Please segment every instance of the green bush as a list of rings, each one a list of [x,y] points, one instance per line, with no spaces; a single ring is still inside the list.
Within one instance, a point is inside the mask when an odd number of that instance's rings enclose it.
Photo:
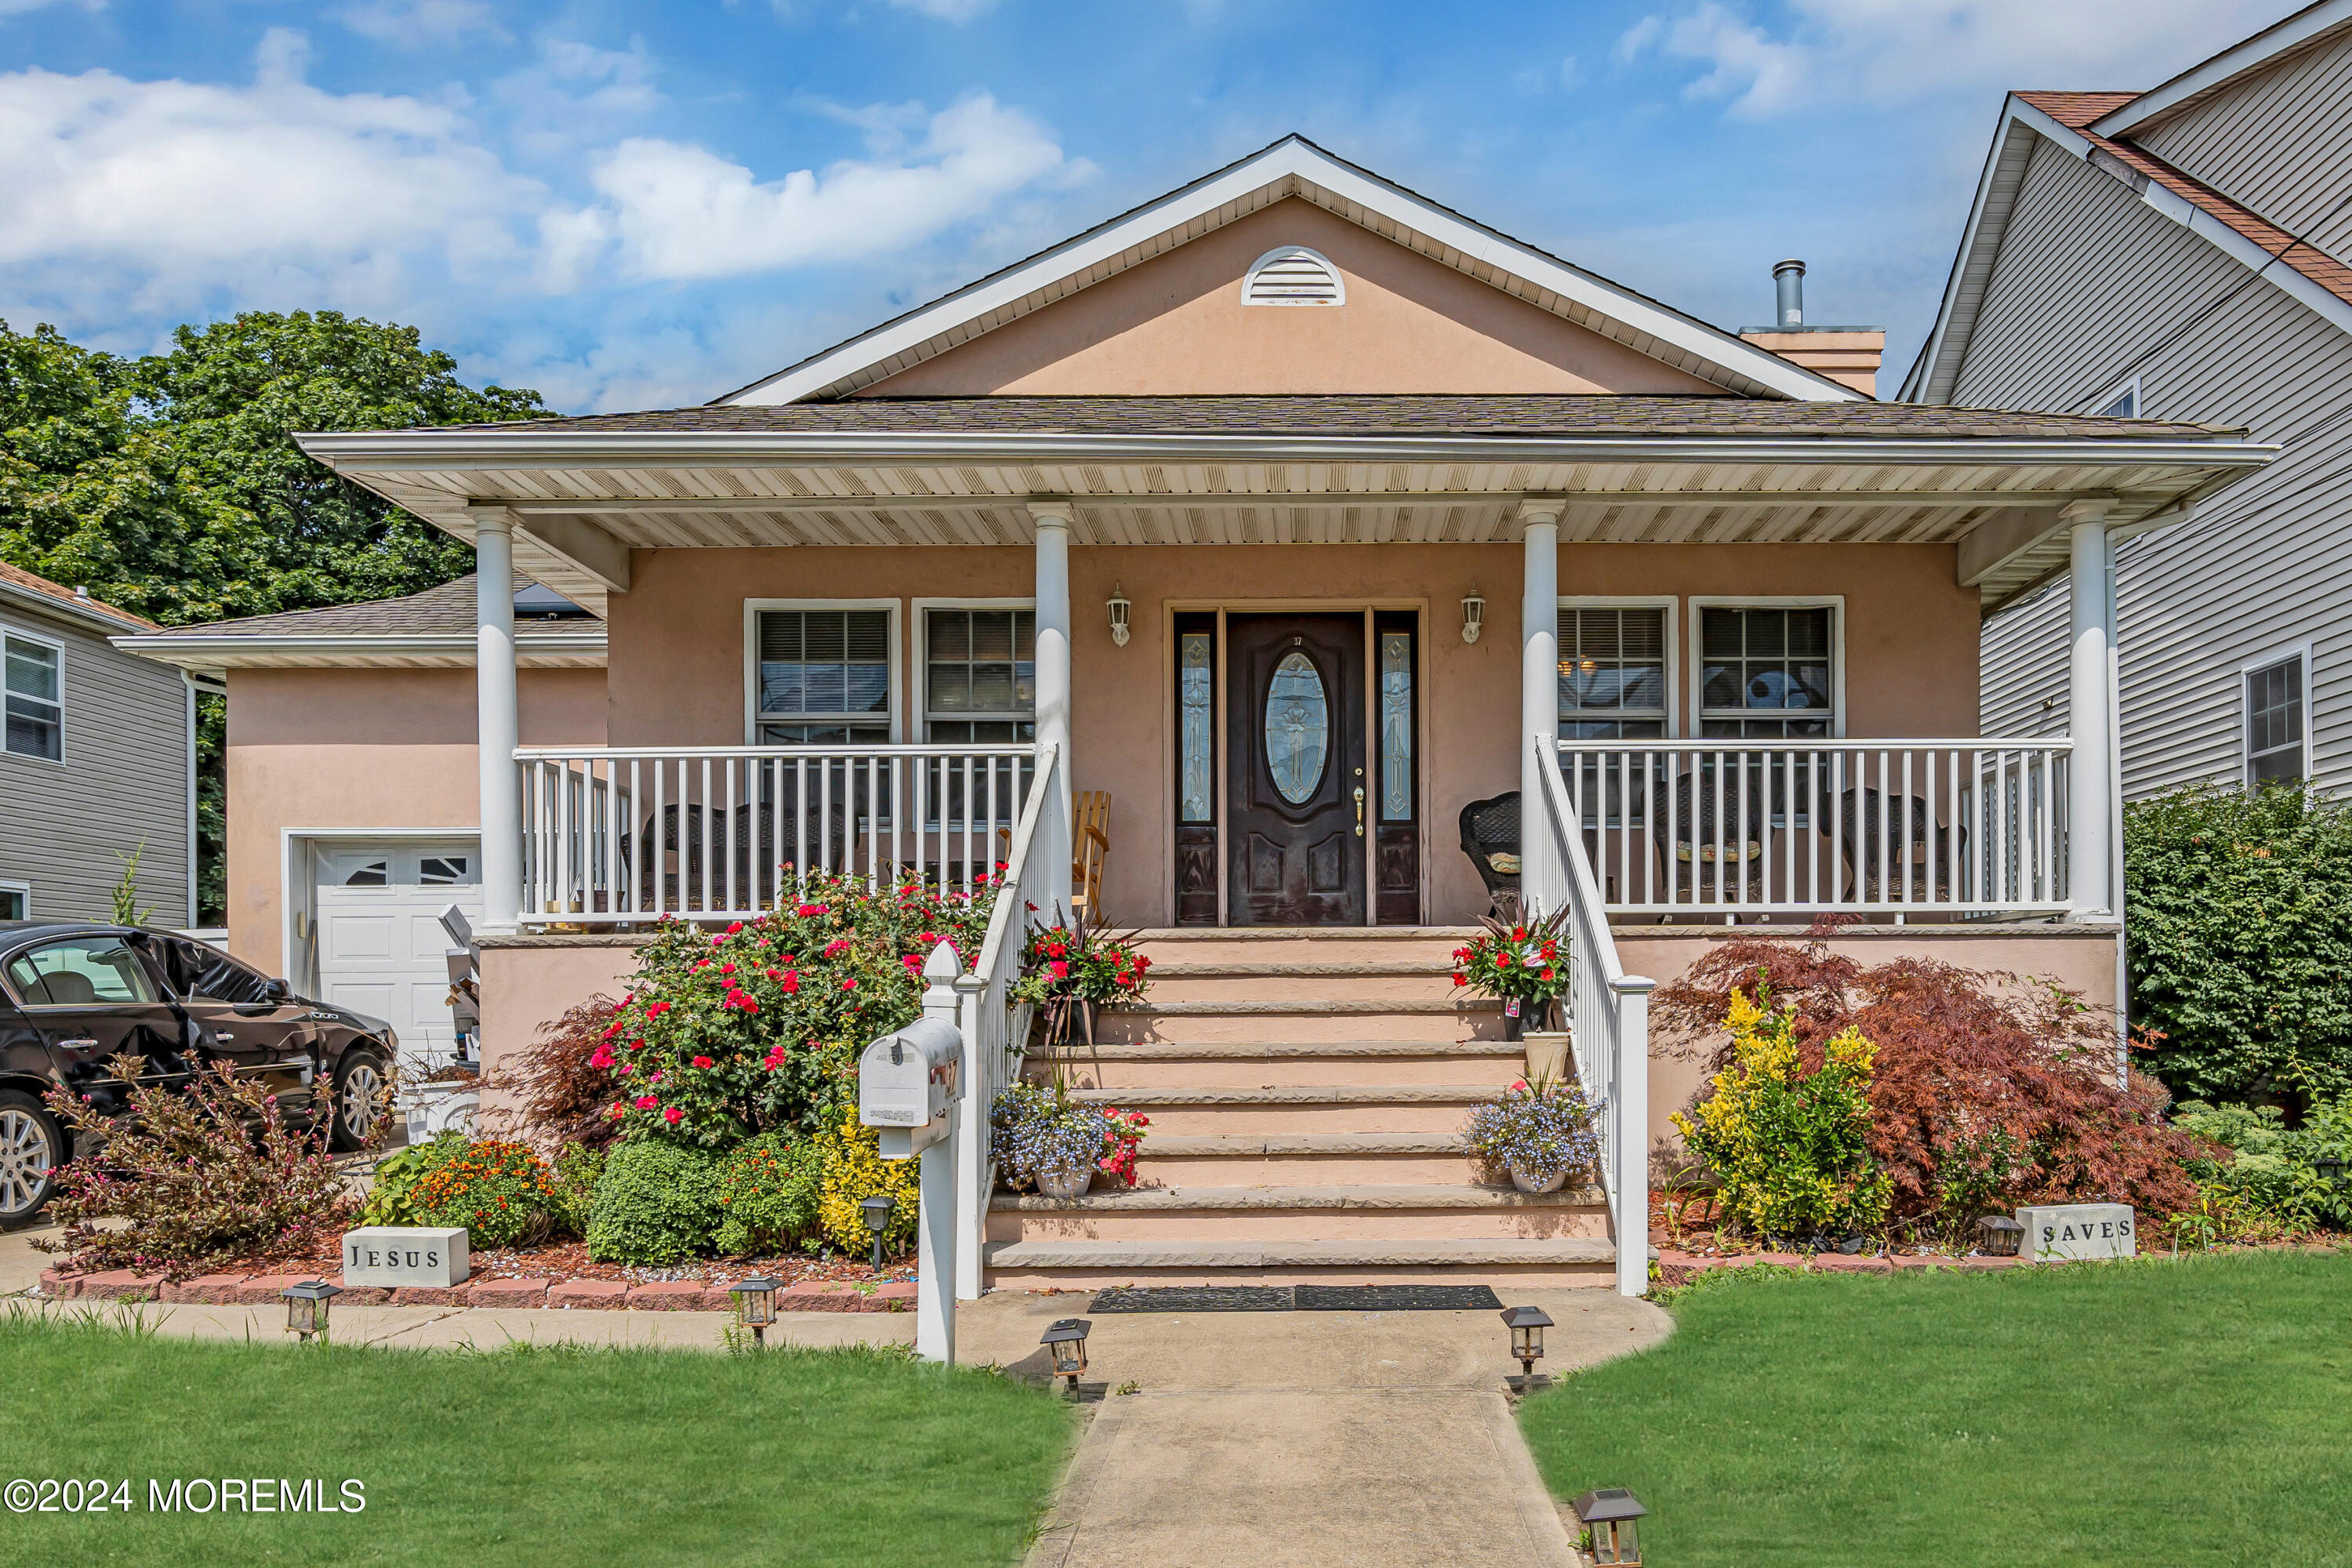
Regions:
[[[2126,812],[2128,968],[2134,1020],[2163,1035],[2149,1064],[2178,1097],[2216,1101],[2274,1093],[2333,1100],[2352,1091],[2352,801],[2283,787],[2251,794],[2200,784],[2130,804]]]
[[[2231,1158],[2191,1162],[2190,1172],[2218,1209],[2245,1228],[2260,1232],[2301,1233],[2323,1226],[2352,1227],[2352,1205],[2342,1187],[2322,1177],[2314,1162],[2322,1157],[2352,1160],[2352,1097],[2318,1107],[2301,1129],[2287,1131],[2279,1107],[2187,1103],[2179,1108],[2178,1123],[2234,1152]]]
[[[550,1204],[557,1234],[585,1239],[593,1192],[606,1164],[607,1150],[569,1142],[562,1147],[553,1163],[551,1176],[553,1194]]]
[[[739,1146],[727,1156],[718,1171],[716,1202],[722,1215],[713,1243],[716,1252],[729,1257],[779,1254],[818,1234],[824,1161],[818,1142],[771,1131]]]
[[[707,1152],[656,1141],[627,1141],[612,1151],[593,1188],[585,1234],[591,1258],[640,1266],[666,1266],[709,1250],[721,1217],[717,1199],[718,1157]]]
[[[408,1194],[419,1225],[465,1227],[474,1248],[530,1245],[544,1239],[553,1228],[555,1191],[544,1162],[525,1143],[494,1139],[459,1139],[456,1147],[438,1156]]]

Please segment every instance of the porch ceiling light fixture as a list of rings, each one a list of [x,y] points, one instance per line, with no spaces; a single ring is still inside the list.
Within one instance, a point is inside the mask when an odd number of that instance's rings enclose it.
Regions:
[[[1475,644],[1478,641],[1483,626],[1486,601],[1474,581],[1468,593],[1462,598],[1463,624],[1462,636],[1465,644]]]
[[[775,1322],[778,1280],[768,1276],[754,1276],[739,1280],[728,1289],[734,1299],[740,1324],[751,1330],[757,1346],[764,1349],[764,1329]]]
[[[1111,636],[1115,646],[1123,647],[1129,644],[1130,637],[1129,617],[1131,605],[1121,586],[1115,584],[1112,595],[1107,602]]]
[[[1086,1342],[1092,1325],[1089,1320],[1072,1318],[1054,1321],[1041,1338],[1040,1343],[1049,1354],[1054,1375],[1066,1377],[1068,1393],[1076,1394],[1080,1375],[1087,1371]]]
[[[1980,1248],[1986,1256],[2014,1257],[2019,1255],[2025,1226],[2011,1216],[1997,1215],[1984,1215],[1977,1222]]]
[[[1582,1495],[1572,1505],[1579,1518],[1591,1536],[1591,1555],[1595,1565],[1611,1565],[1614,1568],[1637,1568],[1641,1562],[1637,1521],[1648,1512],[1628,1489],[1596,1489]]]
[[[279,1294],[287,1303],[288,1314],[286,1331],[298,1334],[302,1343],[310,1343],[314,1336],[324,1337],[329,1325],[330,1305],[332,1297],[341,1292],[341,1288],[315,1279],[285,1288]]]
[[[873,1240],[872,1268],[877,1275],[883,1268],[883,1237],[895,1202],[888,1194],[877,1194],[861,1200],[859,1206]]]
[[[1533,1365],[1544,1356],[1542,1331],[1555,1322],[1539,1308],[1529,1305],[1504,1309],[1500,1315],[1511,1334],[1511,1354],[1522,1363],[1522,1374],[1511,1383],[1522,1394],[1538,1385]]]

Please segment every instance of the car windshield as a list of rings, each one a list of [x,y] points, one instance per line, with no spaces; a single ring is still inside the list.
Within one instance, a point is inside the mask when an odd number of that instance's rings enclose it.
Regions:
[[[54,942],[13,956],[5,966],[7,981],[27,1006],[152,1002],[158,999],[153,981],[139,957],[120,936],[92,935]]]

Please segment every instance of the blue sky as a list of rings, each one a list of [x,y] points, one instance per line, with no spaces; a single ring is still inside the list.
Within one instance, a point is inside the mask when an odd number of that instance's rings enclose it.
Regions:
[[[1293,132],[1479,219],[1727,328],[1768,319],[1772,260],[1805,257],[1811,320],[1887,325],[1895,380],[1929,324],[2004,87],[2145,88],[2293,9],[2291,0],[1652,0],[1441,5],[1318,0],[788,0],[528,5],[488,0],[346,0],[335,5],[0,0],[0,317],[130,353],[155,347],[174,323],[257,308],[331,307],[416,324],[477,379],[534,386],[567,412],[666,405],[711,397]]]

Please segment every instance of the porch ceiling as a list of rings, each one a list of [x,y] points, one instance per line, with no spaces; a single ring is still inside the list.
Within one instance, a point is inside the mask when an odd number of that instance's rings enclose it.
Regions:
[[[879,451],[875,437],[542,431],[523,425],[498,437],[482,430],[307,437],[305,446],[349,477],[461,538],[473,536],[468,507],[502,506],[514,515],[518,570],[601,612],[605,591],[625,587],[627,549],[828,545],[1026,545],[1035,538],[1027,501],[1052,496],[1072,503],[1074,544],[1134,545],[1516,542],[1522,501],[1545,496],[1563,502],[1562,541],[1612,542],[1959,543],[1961,581],[1979,588],[1988,615],[2064,567],[2068,545],[2058,509],[2083,497],[2113,497],[2112,522],[2134,530],[2163,525],[2196,500],[2257,468],[2275,449],[2232,438],[1857,439],[1075,436],[1065,432],[977,440],[906,436]]]

